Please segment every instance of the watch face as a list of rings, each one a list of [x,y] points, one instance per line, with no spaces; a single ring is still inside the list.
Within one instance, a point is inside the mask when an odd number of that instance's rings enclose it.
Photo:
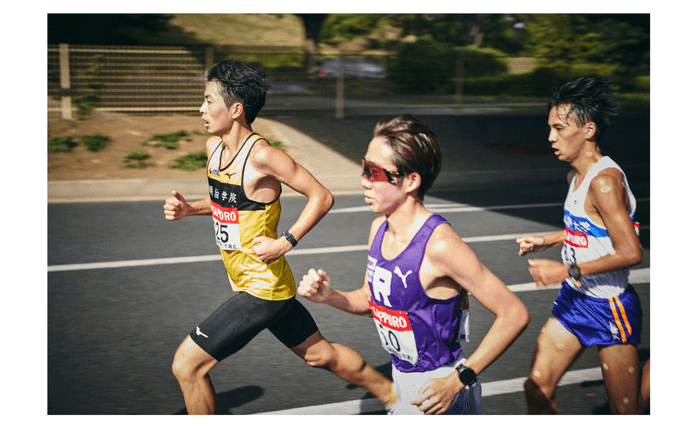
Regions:
[[[459,378],[462,383],[466,385],[470,385],[476,382],[476,375],[474,371],[470,368],[463,366],[458,366],[458,372]]]

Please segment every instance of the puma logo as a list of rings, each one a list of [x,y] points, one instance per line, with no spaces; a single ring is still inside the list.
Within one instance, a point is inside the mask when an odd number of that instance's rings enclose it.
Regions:
[[[401,273],[401,271],[399,267],[397,265],[394,270],[394,273],[398,275],[402,280],[405,289],[407,286],[406,280],[407,276],[411,274],[412,272],[410,269],[405,275]]]
[[[203,333],[197,325],[196,329],[196,333],[198,336],[202,336],[206,338],[209,338],[209,336]]]

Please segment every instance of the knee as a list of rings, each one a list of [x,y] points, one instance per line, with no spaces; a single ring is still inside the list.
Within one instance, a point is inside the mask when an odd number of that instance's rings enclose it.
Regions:
[[[331,369],[335,360],[335,352],[331,344],[325,342],[318,344],[313,348],[309,349],[303,358],[308,365],[315,368],[319,368],[329,370]]]
[[[184,347],[179,347],[175,354],[171,366],[171,370],[176,379],[181,383],[191,382],[206,375],[210,366],[205,362],[197,358],[196,354],[192,354],[188,348]]]
[[[542,381],[538,380],[542,378],[537,378],[537,375],[530,374],[524,383],[523,388],[527,398],[533,400],[544,400],[548,401],[552,399],[554,390]]]
[[[171,370],[176,379],[181,382],[185,381],[191,378],[194,373],[193,371],[193,367],[188,365],[188,361],[183,353],[179,349],[173,358],[171,366]]]

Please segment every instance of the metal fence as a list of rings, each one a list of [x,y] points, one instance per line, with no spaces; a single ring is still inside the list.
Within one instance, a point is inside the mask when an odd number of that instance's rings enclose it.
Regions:
[[[213,47],[143,47],[121,46],[82,46],[61,44],[48,47],[48,111],[50,116],[73,117],[83,102],[104,111],[141,112],[150,112],[190,110],[201,103],[203,86],[203,75],[208,64],[213,62]]]
[[[186,113],[196,114],[202,100],[204,85],[204,74],[209,66],[215,62],[231,58],[236,58],[261,67],[265,64],[270,90],[265,110],[306,109],[313,108],[304,97],[314,95],[317,108],[335,108],[337,117],[342,117],[346,101],[353,98],[382,100],[388,95],[397,95],[389,79],[385,79],[389,55],[361,53],[336,53],[314,58],[307,56],[301,48],[222,46],[155,47],[151,46],[97,46],[60,44],[48,46],[48,113],[50,117],[76,118],[91,112],[119,112],[131,114]],[[375,77],[338,75],[333,73],[314,73],[314,68],[323,58],[346,58],[348,65],[368,62],[384,70]],[[461,71],[458,67],[453,78],[456,83],[454,103],[458,103],[461,96]],[[526,59],[525,68],[530,67],[533,59]],[[318,105],[320,99],[327,104]],[[510,62],[517,67],[519,63]]]

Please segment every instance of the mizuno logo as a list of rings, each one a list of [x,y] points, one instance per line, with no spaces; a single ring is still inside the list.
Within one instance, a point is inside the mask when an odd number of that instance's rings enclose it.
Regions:
[[[209,338],[209,336],[203,333],[197,325],[196,329],[196,333],[198,336],[202,336],[206,338]]]

